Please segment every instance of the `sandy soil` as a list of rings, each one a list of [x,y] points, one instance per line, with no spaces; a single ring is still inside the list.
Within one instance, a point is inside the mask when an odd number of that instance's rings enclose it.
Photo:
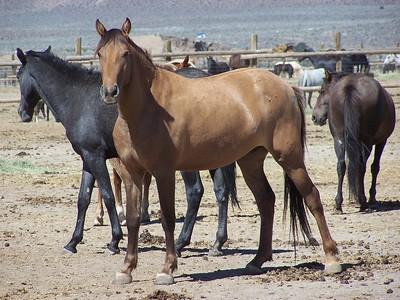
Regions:
[[[66,139],[62,125],[52,122],[20,123],[16,110],[16,104],[0,104],[0,299],[232,299],[400,299],[400,184],[400,130],[398,125],[383,154],[377,196],[382,205],[381,211],[365,214],[361,213],[345,198],[344,215],[332,214],[333,201],[336,190],[336,160],[328,127],[317,127],[310,123],[310,111],[307,112],[307,128],[308,150],[306,158],[308,169],[321,194],[332,235],[338,243],[344,271],[340,274],[329,276],[322,272],[322,248],[298,246],[296,256],[289,242],[289,229],[282,224],[282,171],[270,157],[265,162],[266,173],[277,196],[273,247],[275,260],[264,265],[265,274],[255,276],[243,275],[243,268],[255,254],[258,242],[259,218],[254,201],[239,172],[237,182],[242,209],[230,210],[228,227],[229,239],[225,248],[225,256],[208,258],[207,248],[213,241],[216,229],[217,212],[210,178],[206,172],[202,172],[206,191],[201,206],[191,244],[178,261],[175,285],[164,287],[154,286],[155,273],[160,272],[164,257],[164,244],[159,241],[163,233],[157,214],[159,207],[154,183],[150,190],[152,217],[152,224],[141,227],[140,233],[146,230],[154,237],[139,244],[139,264],[131,284],[117,287],[111,283],[115,273],[122,265],[125,252],[111,257],[104,249],[111,236],[108,219],[105,226],[94,228],[95,205],[90,205],[85,226],[85,235],[76,255],[63,254],[62,248],[70,239],[75,222],[76,205],[80,176],[81,162]],[[186,208],[183,181],[177,176],[176,204],[178,217],[182,217]],[[397,111],[400,111],[400,92],[395,90]],[[182,225],[182,218],[177,223],[176,236]],[[318,232],[314,220],[310,218],[313,231]],[[369,189],[370,174],[366,184]],[[126,239],[120,245],[126,247]]]

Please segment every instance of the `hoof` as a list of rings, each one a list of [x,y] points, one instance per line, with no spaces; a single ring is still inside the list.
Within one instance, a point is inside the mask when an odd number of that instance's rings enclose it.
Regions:
[[[108,244],[107,247],[107,249],[111,255],[119,254],[120,253],[120,249],[119,248],[114,246],[110,244]]]
[[[121,213],[118,213],[118,219],[121,225],[126,225],[126,218],[123,212],[119,212]]]
[[[63,249],[63,253],[66,254],[73,254],[77,253],[77,251],[75,247],[69,246],[65,246]]]
[[[94,221],[94,226],[103,226],[103,218],[98,216],[97,216]]]
[[[325,264],[324,271],[327,274],[336,274],[341,272],[342,271],[342,267],[340,263],[331,263],[329,264]]]
[[[310,237],[309,242],[311,246],[319,246],[319,242],[313,237]]]
[[[223,256],[224,255],[222,251],[215,248],[210,248],[208,254],[208,256],[215,257],[219,256]]]
[[[181,250],[176,249],[176,253],[177,257],[181,257],[182,256],[181,251]]]
[[[158,285],[170,285],[175,283],[173,276],[168,274],[162,273],[160,273],[156,275],[155,284]]]
[[[333,210],[332,214],[336,215],[340,215],[344,213],[343,212],[342,209],[339,209],[335,207]]]
[[[146,218],[142,218],[141,220],[141,223],[142,225],[146,225],[150,224],[151,220],[150,221],[150,217]]]
[[[263,273],[261,268],[258,267],[252,264],[247,264],[245,270],[245,274],[252,275],[259,275]]]
[[[123,272],[117,272],[115,276],[115,279],[111,283],[119,285],[128,284],[132,282],[132,278],[131,274],[121,273]]]
[[[120,221],[120,225],[122,226],[126,226],[126,220],[122,220],[124,221]]]

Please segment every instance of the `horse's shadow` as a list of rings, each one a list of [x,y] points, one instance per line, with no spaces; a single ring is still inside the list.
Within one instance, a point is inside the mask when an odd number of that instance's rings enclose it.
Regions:
[[[245,268],[238,268],[234,269],[229,269],[213,271],[214,272],[201,273],[183,274],[175,277],[177,278],[181,278],[185,281],[210,281],[229,278],[237,277],[251,274],[247,273]],[[261,275],[272,271],[279,272],[285,271],[292,268],[300,269],[301,268],[307,268],[316,272],[324,270],[324,265],[318,262],[311,262],[303,263],[293,266],[265,267],[261,269]],[[358,264],[342,264],[342,272]]]
[[[332,213],[336,215],[345,214],[353,215],[358,214],[367,214],[383,212],[391,211],[400,210],[400,201],[398,200],[396,201],[378,201],[376,205],[371,206],[371,207],[364,211],[359,211],[342,213],[338,213],[335,211]]]

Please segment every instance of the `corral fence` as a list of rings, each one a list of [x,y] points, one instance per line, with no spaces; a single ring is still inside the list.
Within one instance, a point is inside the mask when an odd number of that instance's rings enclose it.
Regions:
[[[400,54],[400,44],[392,48],[376,49],[341,50],[341,33],[335,33],[335,50],[311,52],[275,52],[271,49],[258,49],[257,45],[258,39],[256,34],[252,34],[250,40],[250,50],[228,50],[206,51],[172,52],[171,40],[165,41],[164,49],[164,53],[154,53],[151,55],[154,61],[160,63],[169,61],[173,59],[183,58],[188,55],[191,59],[195,59],[199,66],[204,68],[204,62],[206,57],[211,56],[220,58],[222,60],[227,60],[231,55],[240,54],[242,59],[249,59],[252,67],[272,68],[274,62],[278,60],[285,62],[289,59],[293,59],[305,57],[322,56],[336,57],[337,62],[336,66],[337,70],[341,70],[341,57],[348,55],[361,54],[372,56],[392,54]],[[20,64],[13,53],[11,61],[5,62],[0,62],[0,86],[17,85],[16,74]],[[93,55],[81,55],[82,51],[82,38],[77,38],[75,44],[75,51],[76,55],[64,57],[67,61],[91,67],[98,66],[98,59]],[[381,61],[370,61],[370,66],[379,66],[384,63]],[[400,87],[400,81],[398,85],[389,87]],[[319,90],[317,87],[312,90]]]

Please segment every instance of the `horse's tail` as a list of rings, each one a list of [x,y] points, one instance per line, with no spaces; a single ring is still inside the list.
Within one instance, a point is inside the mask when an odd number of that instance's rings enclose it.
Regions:
[[[306,146],[306,131],[305,126],[306,128],[305,118],[305,114],[304,110],[305,104],[305,99],[304,99],[302,91],[299,88],[292,86],[292,88],[296,97],[297,103],[300,111],[301,117],[301,143],[304,153],[304,150]]]
[[[344,143],[345,149],[348,159],[348,171],[347,173],[350,193],[353,195],[358,195],[359,182],[363,167],[365,164],[366,159],[363,154],[365,145],[360,140],[360,115],[359,106],[361,105],[358,93],[353,84],[346,85],[344,89],[345,96],[344,103]]]
[[[236,181],[236,164],[234,161],[233,163],[227,166],[221,168],[223,178],[225,183],[225,187],[227,191],[227,195],[228,199],[230,199],[233,206],[236,207],[240,208],[240,206],[239,201],[237,196]]]
[[[305,209],[303,197],[289,176],[285,172],[284,189],[284,207],[283,218],[286,219],[287,210],[289,206],[290,212],[290,229],[293,235],[294,244],[295,246],[298,239],[298,224],[299,222],[302,235],[305,241],[307,238],[311,245],[318,245],[317,241],[313,238],[310,226],[308,222],[306,210]],[[305,116],[303,107],[302,103],[303,99],[301,91],[297,87],[292,87],[294,91],[297,100],[297,104],[299,109],[301,113],[301,145],[303,149],[303,154],[305,149],[306,144],[305,133]]]

